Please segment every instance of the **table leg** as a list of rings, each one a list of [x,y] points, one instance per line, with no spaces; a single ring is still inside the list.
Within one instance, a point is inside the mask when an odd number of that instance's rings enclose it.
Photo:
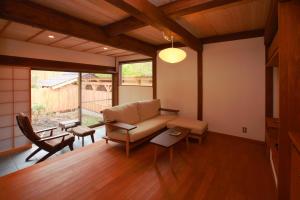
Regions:
[[[173,147],[171,147],[169,148],[170,158],[170,162],[172,165],[173,159]]]
[[[157,156],[157,152],[158,148],[157,145],[154,145],[154,164],[156,164]]]
[[[84,145],[84,137],[82,137],[82,148]]]
[[[91,138],[93,143],[96,142],[94,140],[94,136],[95,135],[91,134]]]

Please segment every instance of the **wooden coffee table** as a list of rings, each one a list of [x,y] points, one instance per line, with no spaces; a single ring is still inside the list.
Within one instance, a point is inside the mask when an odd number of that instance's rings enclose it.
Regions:
[[[168,149],[169,149],[170,159],[171,164],[173,160],[173,146],[182,140],[185,139],[186,141],[187,149],[189,144],[188,141],[188,136],[190,132],[190,130],[185,128],[177,127],[166,130],[157,136],[153,138],[150,142],[150,143],[154,144],[155,148],[154,149],[154,163],[156,163],[158,146],[159,147],[162,147]],[[181,132],[181,134],[177,136],[171,135],[169,133],[175,130]]]

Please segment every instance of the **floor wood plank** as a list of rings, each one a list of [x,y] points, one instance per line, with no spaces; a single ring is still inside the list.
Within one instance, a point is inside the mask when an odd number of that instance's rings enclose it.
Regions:
[[[155,166],[153,162],[154,147],[150,144],[143,145],[133,150],[130,159],[126,157],[123,146],[115,143],[106,144],[102,141],[96,143],[56,157],[0,178],[0,199],[129,199],[196,199],[200,200],[233,199],[258,199],[270,200],[275,199],[275,186],[269,162],[263,145],[236,138],[210,133],[202,145],[193,142],[187,152],[185,143],[180,143],[175,147],[173,165],[169,164],[168,151],[161,149]]]

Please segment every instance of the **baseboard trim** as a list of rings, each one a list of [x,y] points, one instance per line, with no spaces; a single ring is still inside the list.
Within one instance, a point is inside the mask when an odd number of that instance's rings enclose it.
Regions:
[[[223,133],[211,131],[208,130],[207,132],[210,134],[217,134],[224,137],[229,137],[238,139],[246,141],[253,143],[259,144],[261,145],[265,145],[265,143],[266,142],[257,140],[246,138],[240,137],[238,136],[230,135]]]
[[[0,151],[0,156],[5,156],[13,154],[19,152],[32,148],[32,144],[28,144],[23,146],[22,146],[5,151],[1,152]]]

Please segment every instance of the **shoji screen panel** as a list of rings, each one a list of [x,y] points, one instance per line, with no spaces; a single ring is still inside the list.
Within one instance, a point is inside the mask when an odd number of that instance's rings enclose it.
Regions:
[[[18,113],[23,112],[30,116],[30,101],[30,68],[24,67],[18,67],[0,66],[0,152],[9,150],[31,144],[23,135],[18,127],[14,116]]]

